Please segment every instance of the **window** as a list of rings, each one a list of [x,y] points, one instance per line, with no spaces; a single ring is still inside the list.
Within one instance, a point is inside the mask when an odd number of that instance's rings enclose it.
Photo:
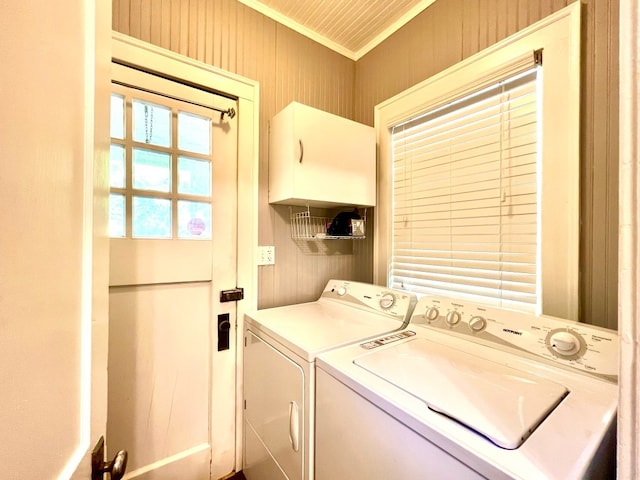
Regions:
[[[391,286],[419,293],[459,297],[534,312],[537,306],[538,293],[537,276],[538,255],[537,248],[537,162],[537,102],[538,68],[534,67],[392,128],[393,196],[392,252],[389,276]]]
[[[122,85],[114,85],[111,100],[111,135],[112,139],[110,161],[110,236],[118,238],[177,239],[211,240],[212,120],[212,110]]]
[[[577,320],[579,237],[578,233],[580,9],[574,4],[375,107],[376,125],[380,153],[378,206],[375,212],[376,235],[374,281],[423,294],[440,295]]]

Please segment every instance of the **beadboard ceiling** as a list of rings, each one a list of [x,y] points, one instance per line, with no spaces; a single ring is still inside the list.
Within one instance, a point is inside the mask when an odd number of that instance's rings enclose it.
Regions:
[[[348,57],[356,60],[364,55],[434,2],[436,0],[238,0],[243,4]]]

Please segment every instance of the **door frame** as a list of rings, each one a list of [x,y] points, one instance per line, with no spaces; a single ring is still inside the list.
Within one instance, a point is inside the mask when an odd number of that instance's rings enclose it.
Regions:
[[[257,309],[257,272],[258,204],[259,126],[259,86],[257,82],[119,33],[113,31],[111,45],[112,61],[170,78],[207,90],[211,90],[237,98],[238,102],[238,167],[237,278],[238,286],[244,288],[244,299],[238,302],[235,329],[236,361],[235,380],[236,384],[235,413],[235,468],[238,472],[242,467],[242,394],[243,362],[241,349],[245,312]]]
[[[640,45],[640,2],[636,0],[620,0],[620,35],[619,58],[620,64],[619,133],[620,137],[619,164],[620,195],[619,202],[619,293],[618,297],[619,313],[620,359],[618,420],[618,478],[636,478],[640,473],[640,461],[638,454],[640,443],[638,436],[640,429],[640,397],[637,392],[640,385],[640,373],[638,344],[640,340],[640,219],[638,213],[640,201],[637,191],[640,187],[640,105],[638,99],[640,95],[637,80],[640,71],[637,50]]]

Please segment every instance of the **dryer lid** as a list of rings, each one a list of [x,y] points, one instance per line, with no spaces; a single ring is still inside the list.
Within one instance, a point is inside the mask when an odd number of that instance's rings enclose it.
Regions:
[[[432,410],[443,414],[470,428],[489,439],[497,445],[506,449],[516,449],[554,409],[569,392],[564,386],[544,378],[421,338],[415,338],[409,341],[366,354],[356,359],[354,363],[421,400]]]

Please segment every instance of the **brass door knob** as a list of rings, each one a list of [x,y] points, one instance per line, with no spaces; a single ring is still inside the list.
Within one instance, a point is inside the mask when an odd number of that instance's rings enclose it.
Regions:
[[[92,480],[103,480],[103,473],[110,473],[110,480],[121,480],[125,474],[128,458],[128,454],[126,450],[119,450],[111,461],[104,462],[104,438],[101,436],[92,453]]]

